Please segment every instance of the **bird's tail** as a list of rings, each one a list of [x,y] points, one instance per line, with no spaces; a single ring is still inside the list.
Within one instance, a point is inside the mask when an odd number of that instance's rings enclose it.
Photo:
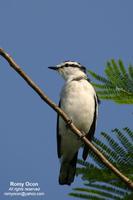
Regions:
[[[71,158],[73,159],[69,161],[67,160],[62,160],[60,171],[59,180],[59,184],[62,185],[66,185],[64,184],[69,185],[74,181],[74,180],[76,169],[77,158],[78,152],[76,152],[73,158]]]

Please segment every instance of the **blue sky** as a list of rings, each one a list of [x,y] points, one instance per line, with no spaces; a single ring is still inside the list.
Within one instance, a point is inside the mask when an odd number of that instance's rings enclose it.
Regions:
[[[97,73],[103,74],[106,61],[112,58],[122,58],[125,64],[133,63],[133,0],[113,0],[109,1],[105,0],[65,1],[59,0],[55,1],[49,0],[27,0],[20,1],[16,0],[0,0],[0,46],[6,50],[24,70],[46,93],[54,102],[58,103],[60,90],[63,84],[63,79],[46,67],[57,64],[65,60],[76,60]],[[73,187],[82,185],[80,179],[76,178],[74,183],[71,187],[58,185],[59,163],[56,152],[56,113],[43,102],[35,93],[8,65],[4,60],[0,58],[0,89],[1,93],[0,110],[0,156],[1,160],[0,173],[0,194],[8,191],[10,181],[19,182],[29,181],[32,182],[38,182],[41,190],[46,193],[45,197],[33,198],[50,200],[54,198],[65,200],[69,198],[67,195]],[[96,134],[98,136],[101,131],[109,131],[116,127],[121,128],[125,126],[132,128],[132,106],[122,105],[116,105],[115,103],[106,101],[101,103]],[[1,198],[7,200],[11,198],[2,196]],[[25,200],[30,199],[25,197]]]

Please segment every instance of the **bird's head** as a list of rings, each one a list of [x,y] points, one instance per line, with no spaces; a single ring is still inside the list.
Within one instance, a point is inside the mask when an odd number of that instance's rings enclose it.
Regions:
[[[64,61],[66,62],[62,62],[62,63],[55,66],[52,66],[48,68],[51,69],[55,70],[66,80],[68,80],[80,77],[84,77],[88,76],[86,74],[86,68],[79,63],[78,62],[70,61]]]

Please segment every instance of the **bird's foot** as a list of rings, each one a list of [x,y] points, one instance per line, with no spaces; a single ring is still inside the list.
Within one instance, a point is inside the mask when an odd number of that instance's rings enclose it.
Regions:
[[[86,137],[87,134],[85,132],[81,131],[82,135],[78,138],[81,139],[84,137]]]
[[[72,119],[69,119],[66,124],[66,128],[69,128],[72,123]]]

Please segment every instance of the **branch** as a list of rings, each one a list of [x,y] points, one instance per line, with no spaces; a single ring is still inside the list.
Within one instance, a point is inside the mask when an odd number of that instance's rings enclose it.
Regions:
[[[61,116],[66,123],[70,122],[70,120],[69,118],[62,109],[58,107],[55,103],[50,100],[49,98],[31,79],[15,62],[4,50],[0,48],[0,54],[2,57],[6,59],[6,60],[13,69],[24,79],[27,83],[42,99],[43,100],[52,108]],[[75,134],[92,150],[104,164],[120,178],[129,188],[133,189],[133,182],[127,177],[118,170],[115,166],[111,164],[101,152],[80,132],[73,123],[70,124],[69,127],[74,133]]]

